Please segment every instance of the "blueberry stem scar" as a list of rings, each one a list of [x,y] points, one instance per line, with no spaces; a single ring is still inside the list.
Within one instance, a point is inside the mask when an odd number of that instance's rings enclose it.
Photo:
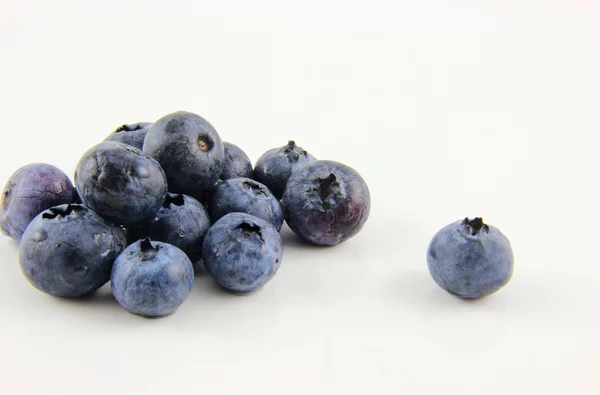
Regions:
[[[142,126],[138,124],[135,124],[135,126],[124,124],[120,126],[115,130],[115,133],[118,133],[124,131],[128,132],[129,131],[134,131],[138,130],[142,128]]]
[[[250,233],[255,233],[260,239],[264,241],[262,238],[261,229],[259,226],[253,226],[253,225],[246,222],[242,222],[236,229],[237,229],[241,230],[244,234],[244,238],[248,238],[250,235]]]
[[[155,256],[158,250],[158,247],[153,247],[151,241],[151,240],[148,236],[141,241],[140,248],[140,259],[143,261],[152,260]]]
[[[209,151],[212,147],[212,143],[210,139],[206,136],[200,136],[198,139],[197,144],[200,150],[204,152]]]
[[[262,188],[261,187],[261,186],[256,183],[250,181],[246,181],[242,184],[246,187],[251,189],[254,196],[257,196],[259,194],[266,195],[266,194]]]
[[[296,144],[294,140],[289,140],[287,145],[285,146],[284,151],[290,161],[294,161],[294,162],[298,161],[299,157],[299,155],[295,148],[296,148]]]
[[[329,190],[331,185],[337,180],[335,175],[331,172],[326,178],[321,180],[320,187],[320,194],[321,200],[325,200],[329,195]]]
[[[489,226],[482,221],[484,220],[480,217],[477,217],[470,221],[468,217],[466,217],[463,221],[463,225],[465,225],[468,231],[474,236],[478,234],[482,229],[487,233],[489,230]]]
[[[177,206],[181,206],[184,205],[184,200],[183,195],[180,194],[168,193],[163,203],[163,208],[167,208],[172,204]]]
[[[72,212],[78,209],[82,209],[78,206],[72,205],[73,204],[68,204],[65,209],[61,207],[51,208],[49,209],[50,213],[44,213],[42,216],[43,219],[53,219],[61,215],[64,217],[68,216]]]

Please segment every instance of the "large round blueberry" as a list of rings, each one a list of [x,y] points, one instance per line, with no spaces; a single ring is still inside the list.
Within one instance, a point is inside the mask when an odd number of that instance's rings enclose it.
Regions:
[[[204,192],[211,190],[220,177],[223,168],[224,158],[224,150],[222,141],[218,133],[208,121],[198,115],[188,112],[180,111],[162,117],[152,125],[146,136],[143,150],[157,160],[163,168],[168,178],[169,190],[173,192],[186,194],[200,200]]]
[[[153,240],[163,242],[174,245],[186,253],[192,262],[197,262],[201,259],[202,241],[211,224],[206,208],[195,199],[186,195],[174,194],[169,193],[162,206],[157,213],[155,218],[148,223],[135,227],[129,227],[126,232],[128,241],[131,243],[149,236]]]
[[[353,169],[343,164],[332,161],[318,160],[308,164],[297,171],[290,177],[283,196],[283,200],[286,222],[295,233],[311,243],[322,245],[335,245],[348,239],[358,233],[368,219],[370,208],[370,194],[367,185],[361,176]]]
[[[253,170],[251,161],[245,152],[235,144],[224,142],[224,164],[220,179],[224,180],[241,177],[253,178]]]
[[[145,137],[148,131],[152,124],[148,122],[139,122],[141,123],[125,124],[121,125],[106,138],[105,141],[114,141],[119,142],[133,146],[142,150]]]
[[[427,261],[430,274],[438,285],[449,293],[464,299],[477,299],[495,292],[508,283],[512,277],[514,260],[512,249],[509,240],[496,228],[483,223],[482,218],[476,218],[472,220],[466,218],[450,224],[438,231],[430,242],[427,252]]]
[[[83,203],[102,216],[116,223],[128,226],[140,224],[147,222],[154,218],[165,198],[167,193],[167,180],[161,166],[153,159],[134,147],[121,143],[109,141],[98,144],[86,152],[78,163],[75,174],[75,183]]]
[[[235,178],[220,182],[211,197],[210,206],[210,212],[211,220],[215,222],[226,214],[233,212],[241,212],[250,214],[265,220],[273,225],[278,232],[281,228],[283,223],[283,211],[279,200],[274,197],[266,186],[256,181],[246,178]]]
[[[304,165],[315,160],[307,151],[296,145],[294,141],[290,141],[287,145],[269,150],[262,155],[256,163],[254,170],[254,178],[268,187],[277,198],[281,199],[289,178],[294,171]]]
[[[104,219],[83,205],[70,204],[53,207],[39,214],[26,229],[20,244],[20,264],[25,277],[38,289],[51,295],[63,297],[80,297],[96,290],[109,281],[113,262],[125,246],[125,237],[121,228]]]
[[[3,233],[19,242],[27,226],[36,215],[50,207],[73,202],[73,186],[67,175],[62,171],[53,165],[41,163],[33,163],[20,168],[9,179],[2,193],[0,213],[0,227]]]
[[[220,286],[233,292],[240,293],[253,291],[261,287],[275,275],[282,261],[283,247],[279,233],[270,223],[251,215],[243,213],[230,213],[218,220],[209,230],[205,236],[203,244],[203,261],[207,269]]]
[[[148,238],[138,241],[126,248],[115,261],[112,269],[111,278],[112,292],[117,301],[130,313],[147,317],[158,317],[167,315],[176,311],[179,306],[186,300],[191,290],[194,278],[194,274],[192,264],[184,252],[172,245],[160,242],[152,242]]]

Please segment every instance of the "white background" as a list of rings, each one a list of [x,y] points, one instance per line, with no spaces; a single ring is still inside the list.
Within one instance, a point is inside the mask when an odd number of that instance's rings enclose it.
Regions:
[[[600,6],[594,1],[265,1],[1,1],[0,6],[0,184],[17,168],[30,162],[51,162],[71,175],[80,155],[122,123],[151,121],[178,109],[199,113],[214,125],[224,140],[239,144],[255,161],[264,151],[293,139],[319,158],[335,159],[356,168],[368,182],[372,195],[372,215],[361,234],[335,248],[311,248],[299,243],[287,227],[283,232],[285,253],[281,271],[262,291],[243,298],[220,291],[208,277],[197,278],[191,296],[175,315],[154,321],[132,316],[114,302],[107,286],[88,301],[57,300],[34,290],[20,274],[17,245],[4,236],[0,241],[0,393],[89,394],[185,393],[190,394],[597,394],[600,347],[599,159],[600,105]],[[424,254],[431,236],[443,225],[468,216],[480,216],[510,237],[516,257],[514,280],[500,292],[477,302],[464,302],[445,293],[429,278]]]

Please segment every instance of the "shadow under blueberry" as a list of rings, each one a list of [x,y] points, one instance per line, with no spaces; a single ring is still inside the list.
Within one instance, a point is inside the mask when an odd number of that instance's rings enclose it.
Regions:
[[[280,232],[280,235],[283,243],[284,251],[286,247],[298,248],[303,249],[325,249],[330,248],[335,246],[318,245],[310,243],[294,233],[285,222]]]
[[[396,299],[406,304],[423,311],[427,310],[431,312],[447,312],[452,309],[459,308],[471,307],[485,304],[487,299],[494,295],[479,299],[462,299],[451,294],[440,288],[430,276],[426,269],[421,272],[413,271],[392,278],[389,284],[391,291]]]
[[[251,296],[256,294],[260,292],[263,288],[263,286],[253,291],[247,292],[233,292],[222,287],[205,271],[205,275],[203,277],[195,279],[194,286],[191,292],[195,292],[198,294],[202,294],[205,296],[222,298],[233,299],[242,298]]]
[[[210,276],[203,262],[202,261],[198,261],[193,263],[194,275],[194,279],[206,277]]]
[[[117,308],[121,308],[120,306],[114,297],[111,290],[110,282],[91,294],[75,298],[55,298],[63,303],[82,304],[92,304],[108,306],[113,305]]]

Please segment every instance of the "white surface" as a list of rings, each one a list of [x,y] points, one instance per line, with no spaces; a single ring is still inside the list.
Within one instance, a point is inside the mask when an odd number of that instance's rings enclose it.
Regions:
[[[361,234],[336,248],[308,248],[297,243],[288,228],[284,231],[285,251],[281,272],[262,291],[243,298],[220,292],[208,277],[198,278],[188,300],[173,317],[152,321],[129,315],[114,302],[107,287],[91,300],[71,301],[52,298],[32,289],[19,272],[17,246],[6,238],[0,238],[0,393],[89,394],[215,393],[256,394],[598,394],[600,284],[598,156],[600,124],[600,5],[591,1],[325,1],[180,2],[0,1],[0,100],[1,116],[0,184],[18,167],[33,161],[52,162],[71,174],[80,155],[123,122],[151,121],[180,108],[206,116],[225,140],[239,144],[255,161],[263,151],[294,139],[317,157],[342,161],[360,171],[372,191],[372,216]],[[495,295],[471,304],[456,299],[435,286],[426,269],[425,251],[430,238],[441,226],[466,216],[480,216],[506,233],[513,245],[517,263],[512,283]]]

